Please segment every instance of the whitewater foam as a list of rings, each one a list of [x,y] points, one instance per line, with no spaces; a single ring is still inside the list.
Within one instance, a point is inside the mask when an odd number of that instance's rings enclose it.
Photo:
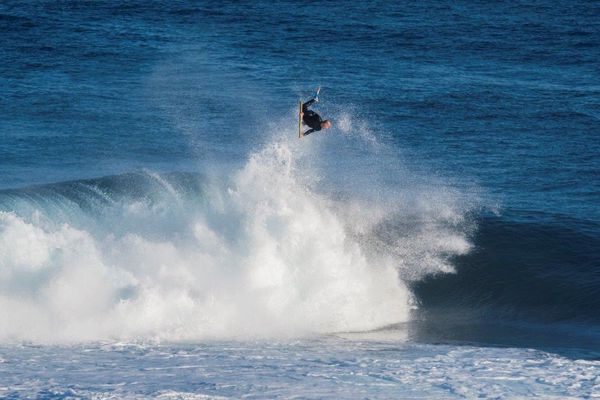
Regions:
[[[0,212],[0,310],[0,341],[67,342],[112,339],[200,340],[213,338],[284,337],[371,329],[407,320],[409,292],[399,276],[452,270],[447,261],[448,255],[469,251],[465,233],[459,228],[460,212],[451,202],[441,207],[426,207],[402,212],[402,204],[362,204],[356,199],[336,199],[318,192],[311,183],[310,173],[297,165],[303,150],[294,142],[275,140],[250,156],[245,166],[229,178],[213,183],[190,184],[190,179],[152,173],[61,186],[60,195],[52,196],[56,191],[39,189],[43,202],[31,200],[31,195],[10,194],[12,208]],[[413,222],[400,224],[393,222],[410,214]],[[416,221],[415,213],[427,213]],[[417,229],[421,235],[410,237]],[[133,195],[128,187],[137,187]]]

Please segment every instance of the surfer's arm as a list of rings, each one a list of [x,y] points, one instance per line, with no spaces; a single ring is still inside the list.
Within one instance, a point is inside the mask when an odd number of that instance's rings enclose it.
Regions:
[[[308,131],[304,132],[303,136],[305,136],[316,131],[315,129],[309,129]]]

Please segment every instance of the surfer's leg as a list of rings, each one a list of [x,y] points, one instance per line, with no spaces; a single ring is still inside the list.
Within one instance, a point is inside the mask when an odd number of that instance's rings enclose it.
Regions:
[[[308,107],[314,103],[315,101],[315,99],[312,99],[302,105],[302,111],[305,112],[307,111]]]

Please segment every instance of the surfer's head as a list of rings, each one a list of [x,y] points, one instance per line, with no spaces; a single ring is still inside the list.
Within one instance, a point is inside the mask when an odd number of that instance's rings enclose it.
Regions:
[[[321,122],[321,129],[327,129],[331,128],[332,124],[330,120],[325,120]]]

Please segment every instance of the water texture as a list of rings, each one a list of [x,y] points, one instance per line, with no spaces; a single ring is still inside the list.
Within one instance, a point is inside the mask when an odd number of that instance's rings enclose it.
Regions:
[[[594,2],[523,1],[494,4],[479,1],[401,3],[328,1],[301,5],[291,2],[107,2],[3,2],[0,6],[0,384],[0,396],[11,398],[229,398],[248,397],[352,398],[597,397],[597,355],[600,348],[600,69],[600,6]],[[297,140],[297,99],[308,99],[319,85],[322,89],[317,111],[333,121],[333,128]]]

